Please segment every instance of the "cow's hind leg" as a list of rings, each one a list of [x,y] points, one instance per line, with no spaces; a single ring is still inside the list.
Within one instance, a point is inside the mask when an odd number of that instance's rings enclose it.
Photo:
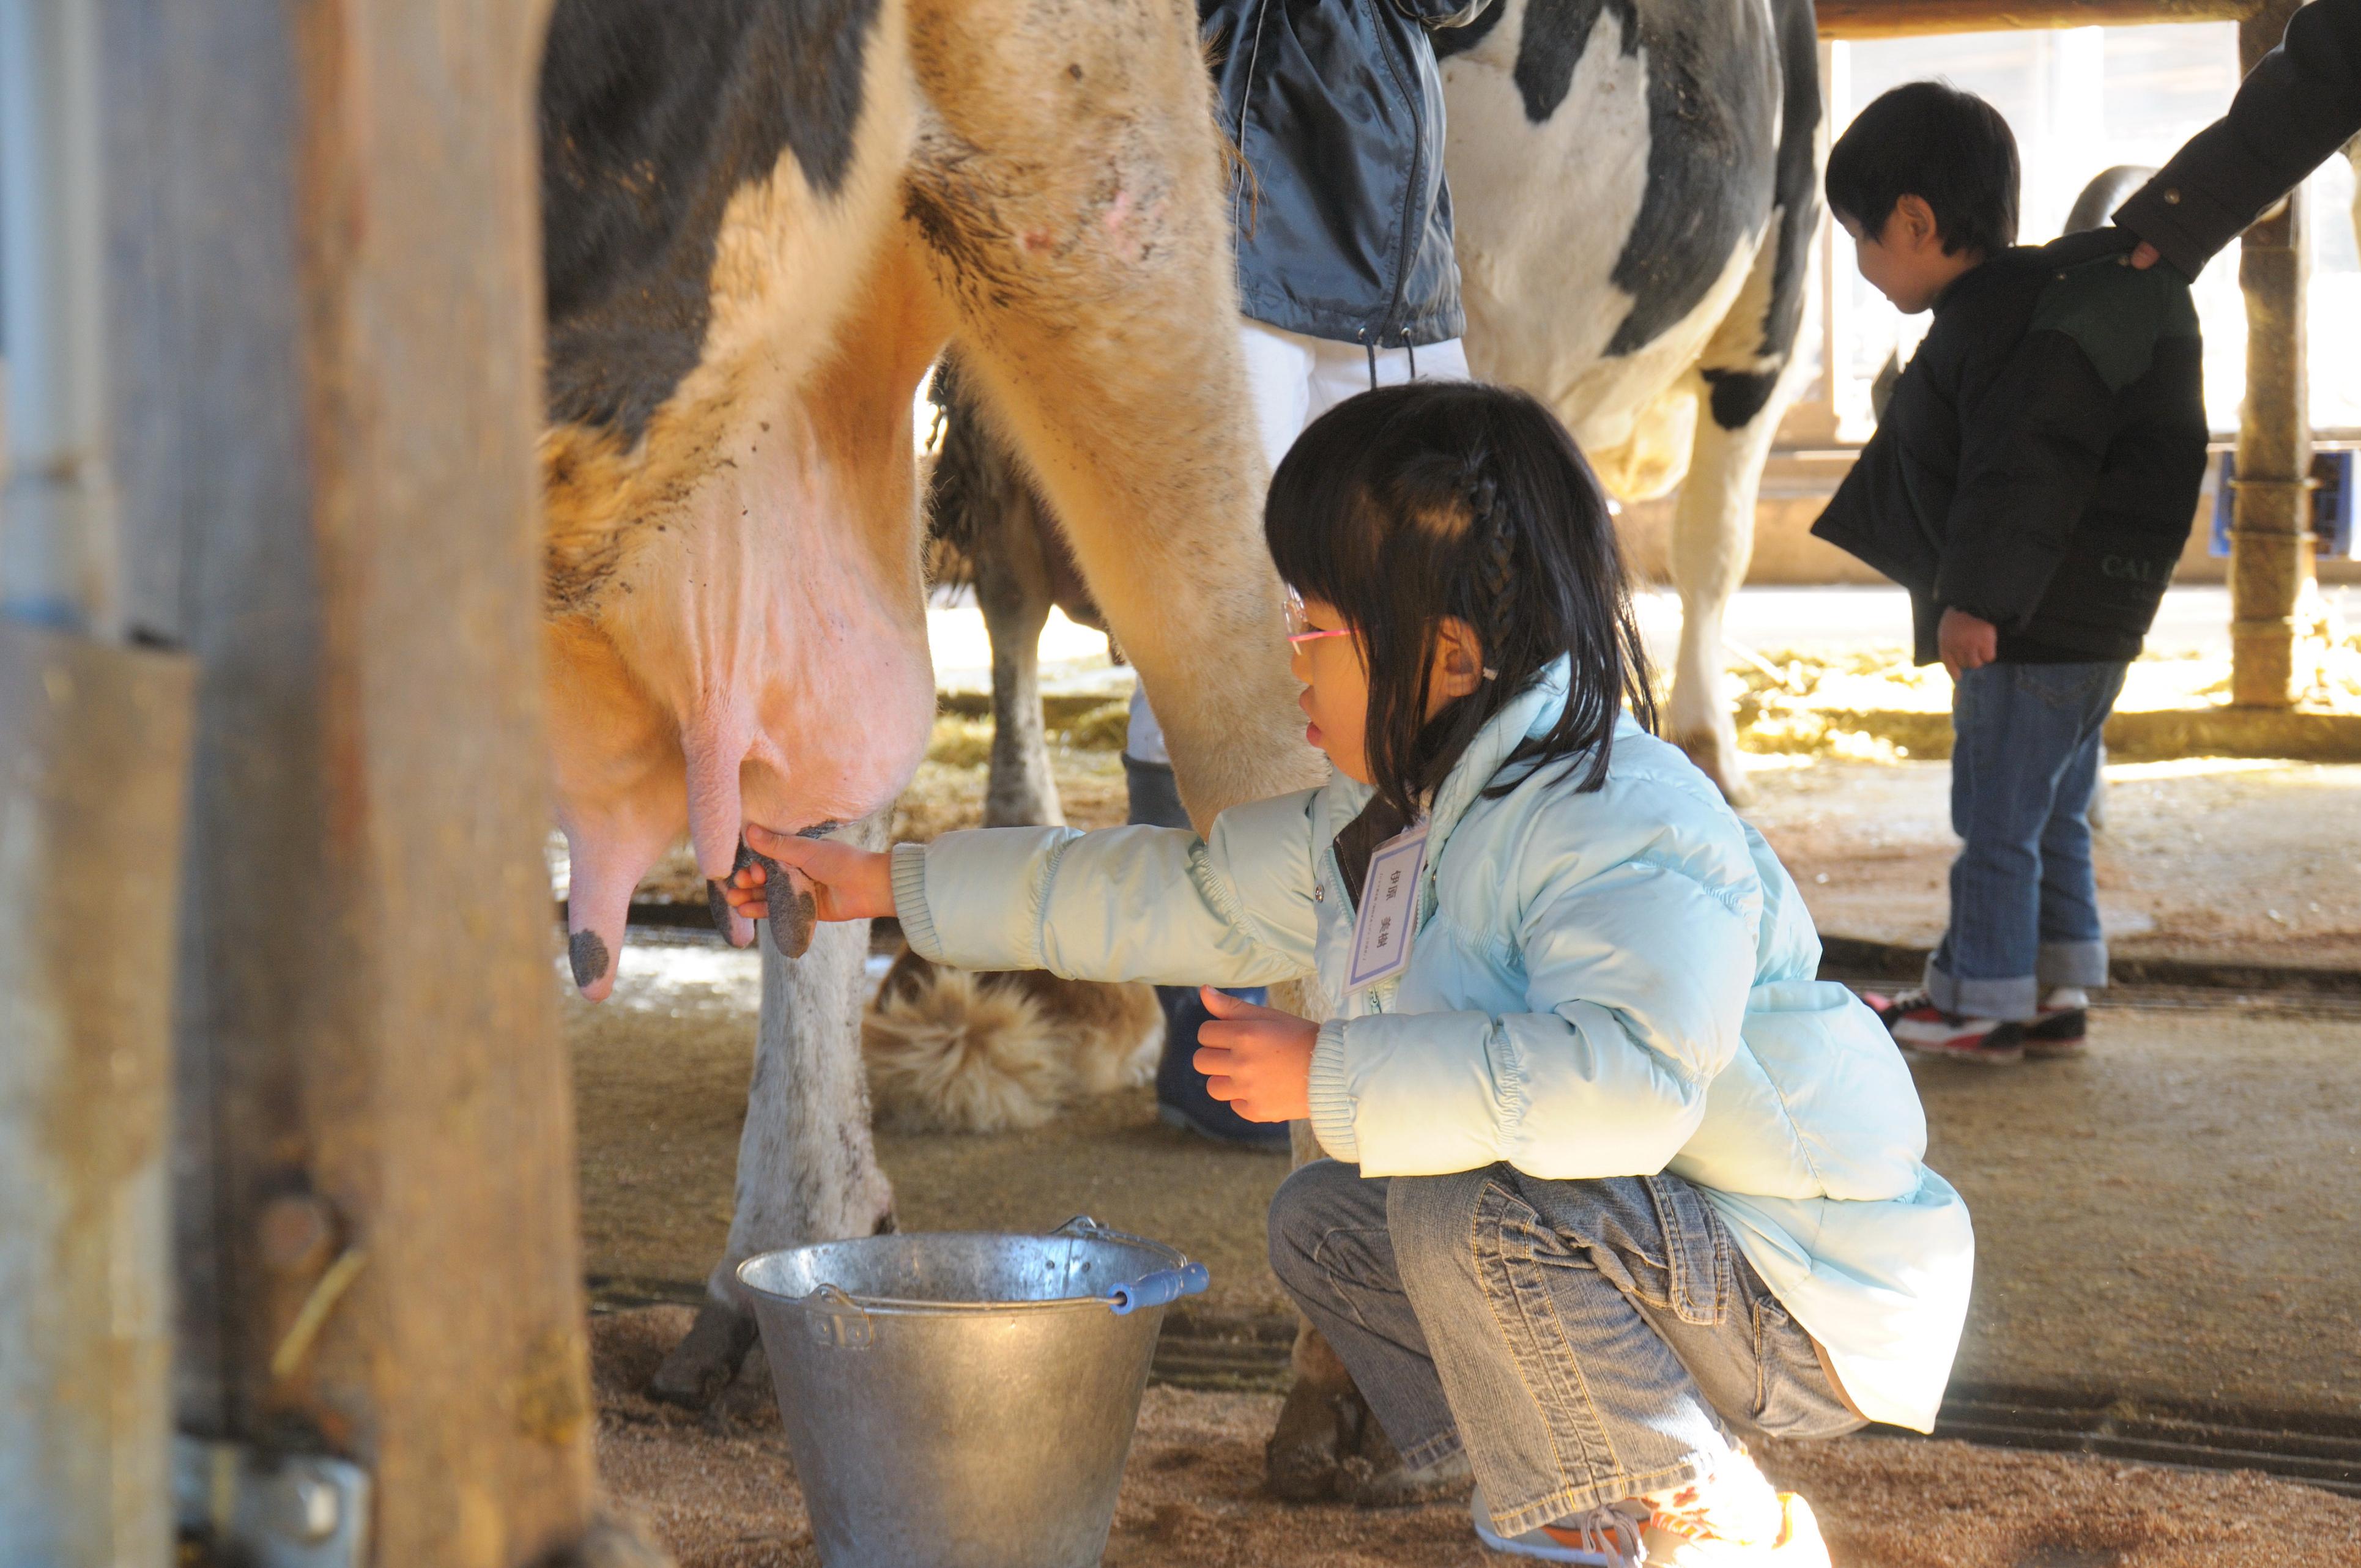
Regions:
[[[1011,472],[999,515],[977,527],[979,548],[974,562],[976,591],[991,642],[994,732],[983,814],[984,827],[1063,826],[1064,818],[1048,751],[1038,677],[1038,642],[1052,605],[1040,532],[1048,526],[1019,477]],[[1005,465],[1010,460],[1001,452],[996,459]]]
[[[1670,554],[1673,578],[1682,604],[1682,626],[1664,729],[1734,805],[1746,805],[1749,795],[1724,676],[1723,620],[1730,600],[1742,583],[1751,559],[1756,498],[1771,440],[1788,400],[1773,395],[1743,426],[1726,428],[1706,409],[1700,411],[1691,463],[1676,503]]]
[[[757,1333],[735,1277],[739,1264],[761,1253],[818,1241],[870,1234],[893,1228],[892,1190],[875,1160],[859,1038],[869,931],[863,922],[821,924],[801,959],[783,959],[762,927],[763,1001],[753,1069],[737,1166],[736,1201],[727,1251],[708,1279],[708,1299],[690,1332],[661,1365],[648,1389],[652,1397],[697,1409],[709,1404],[735,1376]],[[844,837],[869,848],[883,847],[885,813],[849,829]]]

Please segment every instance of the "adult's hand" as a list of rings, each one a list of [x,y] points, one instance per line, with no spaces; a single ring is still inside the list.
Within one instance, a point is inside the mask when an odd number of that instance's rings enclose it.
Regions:
[[[1964,671],[1980,668],[1993,662],[1996,656],[1996,626],[1993,622],[1958,609],[1946,609],[1938,626],[1938,652],[1947,670],[1955,682]]]
[[[2160,253],[2156,247],[2143,240],[2132,251],[2129,258],[2129,265],[2137,269],[2147,269],[2161,258]]]
[[[1309,1116],[1308,1080],[1319,1026],[1305,1019],[1276,1009],[1247,1003],[1207,986],[1200,993],[1213,1020],[1202,1025],[1192,1065],[1208,1078],[1208,1092],[1253,1123],[1278,1123],[1305,1119]]]

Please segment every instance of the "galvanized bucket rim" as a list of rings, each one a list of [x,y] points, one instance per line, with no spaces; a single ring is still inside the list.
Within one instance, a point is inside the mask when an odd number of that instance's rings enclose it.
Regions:
[[[865,1295],[823,1280],[819,1288],[833,1288],[864,1311],[892,1316],[960,1316],[1108,1308],[1105,1294],[1029,1299],[948,1301]],[[1059,1238],[1114,1243],[1160,1254],[1171,1266],[1182,1266],[1191,1261],[1180,1249],[1149,1238],[1097,1227],[1083,1232],[1061,1228],[1049,1233],[968,1231],[895,1233],[903,1236],[1040,1241]],[[846,1238],[772,1250],[744,1260],[734,1272],[741,1287],[753,1295],[790,1307],[810,1310],[818,1290],[800,1295],[788,1295],[757,1285],[747,1272],[768,1258],[817,1246],[855,1242],[890,1240],[890,1236]]]

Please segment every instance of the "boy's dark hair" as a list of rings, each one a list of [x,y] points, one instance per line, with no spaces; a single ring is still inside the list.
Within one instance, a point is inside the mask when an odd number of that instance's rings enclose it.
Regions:
[[[1922,81],[1893,88],[1862,109],[1830,151],[1825,181],[1829,208],[1876,240],[1903,195],[1919,195],[1932,209],[1946,255],[1972,250],[1987,257],[2015,244],[2018,224],[2020,168],[2015,140],[2003,115],[1983,99],[1940,82]]]
[[[1406,822],[1414,819],[1482,726],[1559,658],[1571,655],[1572,672],[1565,714],[1547,733],[1524,740],[1509,760],[1529,765],[1513,777],[1494,780],[1486,795],[1503,795],[1534,770],[1565,758],[1587,792],[1601,786],[1609,770],[1613,729],[1626,702],[1652,731],[1656,722],[1646,657],[1631,609],[1626,576],[1603,491],[1567,431],[1542,404],[1519,390],[1464,381],[1430,381],[1362,393],[1310,424],[1278,467],[1266,507],[1266,536],[1280,576],[1307,597],[1325,601],[1361,636],[1371,674],[1366,745],[1373,780],[1384,802]],[[1477,633],[1491,677],[1426,721],[1430,674],[1441,620],[1459,616]]]

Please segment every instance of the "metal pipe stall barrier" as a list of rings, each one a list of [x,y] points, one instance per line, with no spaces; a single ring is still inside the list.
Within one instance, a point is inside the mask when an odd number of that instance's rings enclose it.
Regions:
[[[173,916],[192,682],[184,660],[122,641],[117,540],[107,447],[96,7],[75,0],[0,0],[0,338],[9,360],[5,487],[0,493],[0,1568],[97,1568],[170,1562],[167,1085]],[[136,889],[144,912],[125,915],[122,890]]]

